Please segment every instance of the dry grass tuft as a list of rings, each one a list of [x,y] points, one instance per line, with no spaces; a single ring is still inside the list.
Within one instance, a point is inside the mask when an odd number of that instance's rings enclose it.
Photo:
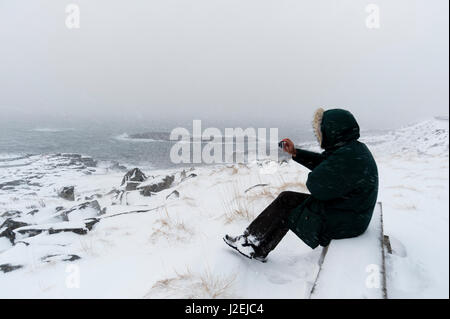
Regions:
[[[244,221],[251,222],[255,217],[255,205],[259,207],[263,204],[267,202],[267,204],[276,198],[282,191],[289,191],[308,192],[304,183],[298,180],[298,176],[292,176],[293,180],[287,180],[279,173],[271,176],[269,180],[267,180],[267,176],[263,182],[259,177],[259,184],[270,184],[266,186],[253,189],[246,193],[239,187],[238,180],[231,182],[231,187],[227,188],[223,191],[222,202],[223,209],[225,213],[223,215],[226,224],[232,223],[238,221]],[[247,186],[243,189],[248,189],[248,184]]]
[[[250,221],[254,219],[254,215],[253,210],[250,206],[250,202],[245,194],[243,196],[240,192],[237,182],[233,182],[231,188],[224,192],[226,196],[222,196],[222,204],[224,212],[223,216],[226,224],[228,224],[240,220]],[[224,198],[231,197],[231,200],[228,201]]]
[[[278,193],[280,193],[283,191],[295,191],[306,192],[307,189],[305,184],[301,182],[295,181],[297,182],[287,182],[278,187]]]
[[[298,176],[296,175],[292,176],[295,178],[293,181],[286,181],[284,177],[279,173],[277,177],[279,184],[279,185],[276,190],[278,194],[282,192],[283,191],[298,191],[303,192],[307,191],[307,187],[306,187],[305,183],[301,182],[298,180]]]
[[[203,274],[193,274],[188,268],[185,273],[181,274],[177,273],[175,277],[165,279],[157,281],[152,287],[150,291],[143,297],[148,298],[186,298],[190,299],[211,298],[232,298],[234,296],[231,290],[236,277],[235,275],[229,276],[221,276],[213,275],[210,271],[206,270]]]
[[[166,241],[174,241],[178,242],[182,241],[185,242],[191,239],[195,232],[187,226],[183,221],[176,220],[170,217],[168,213],[166,206],[164,209],[165,214],[155,221],[155,225],[158,226],[153,228],[153,232],[150,236],[149,240],[154,243],[162,239]]]
[[[243,220],[250,221],[254,219],[254,215],[247,209],[236,209],[232,211],[225,213],[225,223],[228,224],[233,222],[237,220]]]
[[[256,188],[251,190],[246,194],[247,196],[247,200],[250,202],[265,200],[272,200],[277,196],[276,192],[272,186],[268,185],[267,186]]]

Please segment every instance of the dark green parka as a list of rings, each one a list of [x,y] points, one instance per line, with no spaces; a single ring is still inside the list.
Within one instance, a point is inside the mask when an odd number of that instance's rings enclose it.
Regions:
[[[377,167],[373,157],[366,145],[357,140],[360,136],[358,123],[350,112],[340,109],[332,109],[325,111],[321,109],[316,112],[315,119],[316,134],[324,150],[321,154],[298,149],[293,159],[311,170],[308,176],[306,186],[312,195],[289,215],[288,227],[307,244],[312,248],[328,245],[331,239],[337,239],[353,237],[360,235],[367,229],[376,203],[378,188],[378,176]]]

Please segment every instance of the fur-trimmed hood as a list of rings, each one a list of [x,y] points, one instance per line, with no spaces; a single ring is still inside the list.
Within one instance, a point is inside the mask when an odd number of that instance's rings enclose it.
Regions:
[[[322,108],[318,108],[314,114],[313,125],[314,132],[321,147],[326,150],[332,149],[340,146],[352,140],[356,140],[360,137],[359,126],[355,118],[349,111],[341,109],[331,109],[326,111]]]

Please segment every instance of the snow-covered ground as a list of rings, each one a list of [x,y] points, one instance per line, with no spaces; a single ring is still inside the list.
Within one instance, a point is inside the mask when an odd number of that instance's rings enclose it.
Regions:
[[[242,232],[251,220],[283,190],[307,192],[305,185],[308,170],[292,161],[212,166],[181,169],[146,171],[147,180],[136,189],[132,183],[121,185],[125,172],[119,166],[97,165],[90,159],[71,154],[27,156],[0,156],[0,226],[0,293],[0,298],[172,298],[307,298],[317,274],[321,247],[312,250],[290,232],[265,263],[246,259],[227,247],[221,239],[225,233],[236,234]],[[393,254],[387,256],[387,285],[390,298],[449,298],[449,170],[448,118],[434,118],[381,136],[365,136],[361,139],[368,144],[377,161],[380,178],[379,201],[383,202],[384,230],[391,239]],[[74,201],[58,197],[58,191],[65,186],[74,186]],[[144,196],[140,193],[147,186],[152,196]]]

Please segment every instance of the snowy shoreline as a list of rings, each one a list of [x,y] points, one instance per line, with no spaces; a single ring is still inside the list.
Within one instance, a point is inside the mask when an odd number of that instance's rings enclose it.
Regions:
[[[0,227],[0,298],[28,297],[33,298],[224,298],[305,298],[316,273],[320,249],[311,250],[290,232],[265,264],[243,259],[227,248],[220,238],[226,233],[238,233],[282,190],[308,192],[304,184],[309,171],[292,161],[206,166],[157,170],[142,170],[147,178],[144,184],[121,184],[126,170],[119,165],[99,165],[91,158],[75,154],[44,155],[16,156],[12,158],[0,157]],[[390,236],[394,252],[387,260],[389,295],[394,298],[448,298],[448,237],[449,233],[448,174],[448,118],[436,118],[390,132],[384,135],[362,138],[374,155],[379,169],[380,183],[379,201],[383,202],[386,233]],[[73,201],[58,197],[58,190],[74,185]],[[76,276],[79,286],[74,288],[69,283]],[[319,151],[313,144],[305,143],[308,148]],[[149,187],[144,197],[143,187]]]

